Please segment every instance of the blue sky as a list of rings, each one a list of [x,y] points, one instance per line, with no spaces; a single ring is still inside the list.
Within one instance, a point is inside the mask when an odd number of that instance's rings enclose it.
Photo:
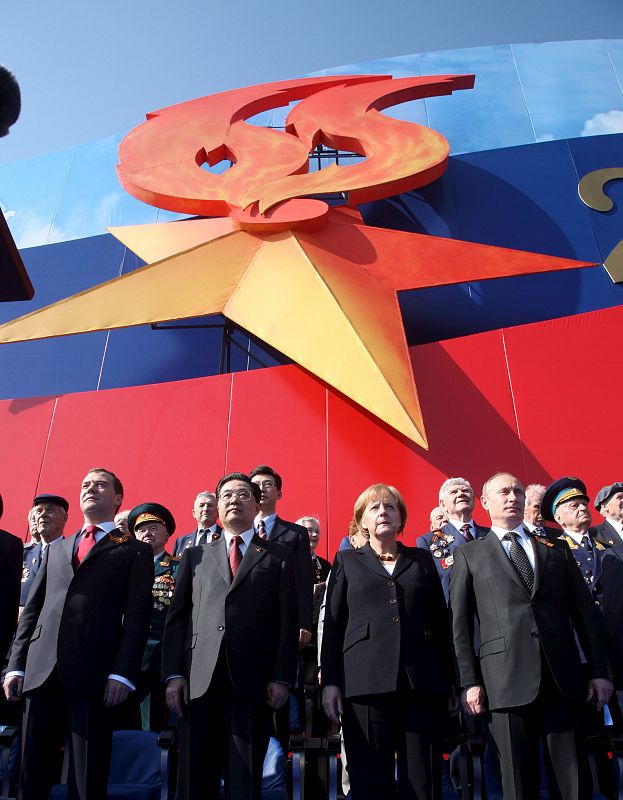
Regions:
[[[236,86],[288,78],[329,67],[412,53],[430,53],[486,45],[580,39],[623,38],[623,12],[620,0],[524,0],[520,3],[508,0],[393,0],[382,2],[345,0],[317,5],[273,0],[269,3],[246,0],[227,4],[181,0],[175,3],[158,0],[113,0],[101,5],[68,0],[56,4],[37,0],[7,0],[3,5],[0,35],[0,60],[17,75],[23,93],[23,112],[8,138],[0,139],[0,164],[52,152],[108,136],[122,134],[138,124],[149,110]],[[558,135],[546,126],[536,135]]]

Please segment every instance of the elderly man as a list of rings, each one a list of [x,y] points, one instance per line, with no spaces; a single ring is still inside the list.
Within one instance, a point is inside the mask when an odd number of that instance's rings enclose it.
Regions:
[[[542,513],[545,520],[557,522],[562,529],[561,537],[568,545],[596,606],[600,607],[602,600],[601,577],[601,559],[605,547],[590,534],[591,516],[588,497],[585,485],[580,479],[572,477],[564,477],[555,481],[547,488],[542,501]]]
[[[440,506],[436,506],[431,511],[429,516],[430,526],[430,532],[440,531],[448,521],[448,517],[445,509]]]
[[[623,482],[617,482],[602,487],[595,497],[594,504],[596,510],[604,517],[604,521],[590,529],[591,535],[598,541],[610,547],[623,544]]]
[[[169,610],[175,586],[175,580],[181,557],[172,556],[166,552],[165,546],[169,538],[175,532],[175,523],[172,513],[164,506],[158,503],[148,502],[139,505],[129,511],[127,520],[129,533],[152,548],[154,559],[153,605],[148,639],[142,661],[140,677],[137,686],[137,699],[140,704],[142,730],[160,732],[166,723],[165,686],[161,679],[162,643],[166,618]]]
[[[454,477],[446,480],[441,486],[439,492],[439,506],[447,514],[448,520],[439,531],[432,531],[418,538],[415,545],[421,548],[429,549],[433,556],[447,601],[449,596],[449,581],[454,559],[454,551],[468,542],[484,537],[489,529],[476,524],[472,518],[475,501],[474,493],[469,481],[461,477]]]
[[[34,498],[34,504],[29,513],[29,524],[31,519],[34,527],[30,529],[33,535],[33,544],[29,547],[25,547],[24,551],[20,603],[21,609],[25,606],[29,593],[42,561],[46,549],[51,543],[59,541],[63,536],[69,508],[69,504],[66,499],[58,495],[43,493]]]
[[[579,712],[587,699],[601,709],[611,693],[600,615],[593,604],[565,542],[529,534],[522,524],[525,494],[519,479],[509,473],[497,473],[483,485],[482,503],[492,519],[490,534],[455,551],[455,560],[450,587],[450,602],[454,643],[464,712],[473,715],[486,714],[489,732],[500,761],[504,797],[531,800],[539,796],[539,744],[542,740],[552,766],[550,779],[555,781],[559,796],[572,800],[580,797],[576,736]],[[586,653],[588,679],[583,677],[574,628]],[[474,649],[474,620],[477,615],[482,640],[478,652]]]
[[[148,633],[152,599],[153,565],[152,549],[115,529],[113,519],[122,501],[123,487],[115,474],[104,468],[93,468],[85,477],[80,488],[80,505],[85,521],[80,532],[48,546],[19,624],[10,654],[4,689],[7,699],[16,700],[25,695],[22,768],[20,778],[21,800],[40,800],[49,796],[50,787],[60,778],[58,754],[64,731],[63,722],[67,723],[69,738],[68,800],[106,800],[112,736],[109,709],[121,703],[135,687]]]
[[[177,583],[166,624],[163,645],[163,677],[167,680],[166,699],[171,710],[188,718],[180,756],[182,764],[179,800],[201,796],[207,800],[220,799],[220,780],[224,776],[226,797],[261,800],[262,764],[269,739],[271,710],[285,706],[296,674],[298,628],[293,557],[291,549],[257,537],[252,524],[258,512],[261,491],[244,473],[231,473],[220,479],[217,490],[219,516],[224,528],[220,539],[185,551],[177,576]]]
[[[560,534],[560,530],[546,525],[541,509],[543,497],[546,491],[546,487],[542,484],[535,483],[527,485],[525,491],[526,502],[524,512],[524,518],[523,522],[524,526],[529,532],[538,536],[545,536],[553,538],[558,538]]]
[[[217,523],[217,500],[214,493],[206,490],[199,492],[194,501],[192,515],[196,522],[196,529],[189,534],[179,537],[175,542],[173,552],[175,556],[180,555],[189,547],[204,544],[218,537],[222,529]]]

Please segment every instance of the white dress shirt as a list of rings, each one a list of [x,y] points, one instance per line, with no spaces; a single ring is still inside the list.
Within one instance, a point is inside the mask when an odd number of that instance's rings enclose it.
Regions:
[[[523,548],[527,555],[533,570],[535,567],[535,556],[532,542],[529,536],[524,529],[522,524],[513,529],[518,535],[518,542]],[[511,541],[503,539],[510,530],[497,527],[492,527],[491,530],[499,539],[507,555],[510,560],[510,551]]]

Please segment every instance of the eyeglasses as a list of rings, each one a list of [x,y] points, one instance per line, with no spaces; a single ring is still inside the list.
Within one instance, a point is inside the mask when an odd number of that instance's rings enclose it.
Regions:
[[[250,491],[245,489],[234,491],[229,491],[222,492],[219,496],[219,502],[229,503],[234,497],[244,502],[248,502],[251,499],[252,495]]]
[[[276,486],[276,484],[274,480],[270,479],[268,479],[258,482],[253,482],[261,488],[272,488]]]

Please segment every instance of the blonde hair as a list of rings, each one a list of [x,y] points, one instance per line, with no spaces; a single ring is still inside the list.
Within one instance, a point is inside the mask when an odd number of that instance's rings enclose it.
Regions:
[[[399,532],[403,531],[407,518],[407,511],[406,506],[401,494],[395,487],[381,483],[370,486],[360,494],[355,503],[354,508],[354,521],[359,529],[361,526],[361,522],[363,514],[368,505],[372,502],[383,498],[388,495],[395,501],[400,513],[400,525]]]

